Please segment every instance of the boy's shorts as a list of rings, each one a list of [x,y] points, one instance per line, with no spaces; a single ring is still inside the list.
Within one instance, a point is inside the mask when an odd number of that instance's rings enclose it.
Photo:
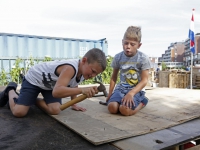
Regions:
[[[52,95],[52,90],[45,90],[38,87],[29,83],[25,78],[24,76],[22,84],[20,91],[19,97],[18,98],[14,98],[15,103],[21,105],[30,106],[35,104],[36,102],[37,96],[38,98],[39,93],[41,93],[44,99],[44,100],[47,104],[51,103],[58,102],[61,104],[61,98],[54,98]]]
[[[120,104],[121,106],[122,102],[122,98],[132,89],[121,87],[123,88],[116,88],[108,101],[107,105],[108,104],[111,102],[116,102]],[[145,92],[143,91],[138,92],[136,95],[134,95],[133,99],[135,106],[132,106],[133,111],[140,103],[143,103],[144,106],[146,106],[148,102],[148,98],[145,97]]]

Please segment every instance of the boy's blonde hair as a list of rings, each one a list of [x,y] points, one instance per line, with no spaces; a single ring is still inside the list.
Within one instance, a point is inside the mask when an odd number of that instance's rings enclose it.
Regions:
[[[142,37],[141,32],[141,27],[137,26],[129,26],[124,34],[124,35],[123,39],[126,40],[124,39],[129,39],[134,40],[138,42],[141,42],[141,35]]]

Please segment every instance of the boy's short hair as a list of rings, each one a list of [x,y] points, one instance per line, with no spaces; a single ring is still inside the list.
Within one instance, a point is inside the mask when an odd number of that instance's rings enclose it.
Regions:
[[[137,26],[129,26],[124,34],[124,35],[123,39],[126,40],[124,39],[129,39],[134,40],[138,42],[141,42],[141,35],[142,37],[141,32],[141,27]]]
[[[86,51],[86,54],[83,56],[88,58],[87,59],[88,63],[93,63],[97,62],[102,68],[102,70],[105,70],[107,65],[107,60],[104,52],[101,50],[97,48],[92,48],[94,49],[90,49],[87,53]]]

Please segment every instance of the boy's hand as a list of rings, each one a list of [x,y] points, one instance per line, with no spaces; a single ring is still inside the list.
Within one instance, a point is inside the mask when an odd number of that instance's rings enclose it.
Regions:
[[[132,106],[135,106],[133,99],[133,98],[132,94],[128,93],[122,98],[122,105],[126,106],[128,108],[132,109]]]
[[[110,98],[112,94],[108,94],[108,96],[106,97],[106,101],[107,103]]]
[[[86,109],[82,107],[80,107],[75,104],[71,106],[73,110],[80,111],[84,111],[82,112],[86,111]]]
[[[93,97],[97,92],[98,94],[98,91],[97,86],[93,86],[95,87],[90,87],[82,88],[82,94],[88,95],[87,96],[88,98]]]

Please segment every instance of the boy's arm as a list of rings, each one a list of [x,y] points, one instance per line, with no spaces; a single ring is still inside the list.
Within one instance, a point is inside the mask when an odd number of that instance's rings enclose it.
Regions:
[[[73,67],[69,65],[62,65],[64,66],[60,66],[57,70],[57,75],[58,73],[59,77],[55,85],[52,93],[54,97],[58,98],[62,98],[74,95],[76,95],[84,93],[87,97],[91,97],[96,94],[97,88],[96,86],[92,87],[84,88],[75,88],[67,87],[67,86],[71,79],[74,75],[75,72]]]
[[[133,95],[131,96],[133,96],[142,90],[146,85],[148,81],[149,71],[150,70],[142,70],[141,77],[141,81],[135,86],[137,87],[134,87],[129,93]]]
[[[112,95],[113,90],[116,84],[117,79],[118,75],[119,69],[113,69],[113,71],[110,81],[109,91],[108,96],[106,99],[107,102],[109,100],[111,95]]]

